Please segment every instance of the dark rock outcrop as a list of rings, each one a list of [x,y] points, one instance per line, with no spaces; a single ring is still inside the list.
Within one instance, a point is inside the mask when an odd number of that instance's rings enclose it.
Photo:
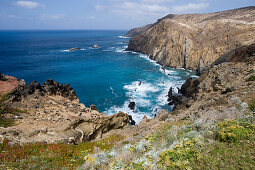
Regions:
[[[185,83],[182,86],[180,91],[182,95],[187,96],[185,97],[190,97],[197,93],[198,91],[199,80],[198,79],[194,79],[191,78],[187,79]]]
[[[0,81],[6,81],[6,79],[0,72]]]
[[[75,100],[78,99],[76,94],[72,87],[71,88],[69,84],[61,84],[55,81],[51,80],[46,80],[48,81],[44,82],[41,86],[38,82],[34,81],[32,82],[28,85],[23,84],[18,88],[11,93],[9,97],[12,98],[13,101],[19,101],[29,95],[36,93],[41,96],[44,96],[45,94],[52,95],[59,95],[63,97],[67,98],[71,100]]]
[[[133,119],[131,115],[129,115],[129,121],[130,125],[135,125],[136,123]]]
[[[135,104],[136,106],[135,102],[130,102],[128,106],[131,110],[135,110]]]

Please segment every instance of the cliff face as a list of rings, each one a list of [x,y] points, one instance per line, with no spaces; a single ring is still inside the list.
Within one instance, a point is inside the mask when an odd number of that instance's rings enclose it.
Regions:
[[[130,40],[127,50],[130,50],[143,53],[148,54],[150,58],[157,61],[163,66],[176,67],[182,67],[186,69],[190,69],[200,71],[211,64],[220,56],[238,47],[251,44],[255,42],[255,7],[247,7],[223,12],[204,14],[169,15],[159,20],[154,24],[139,32]]]

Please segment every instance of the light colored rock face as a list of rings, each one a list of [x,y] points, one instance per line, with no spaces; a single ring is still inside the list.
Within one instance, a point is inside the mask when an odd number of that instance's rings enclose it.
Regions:
[[[210,14],[198,14],[176,15],[169,15],[160,20],[151,27],[141,32],[131,39],[129,43],[128,49],[146,54],[148,54],[150,58],[157,61],[163,66],[176,67],[182,67],[187,69],[198,70],[198,71],[211,64],[220,56],[229,51],[243,45],[249,45],[255,42],[255,7],[249,7],[245,8]]]

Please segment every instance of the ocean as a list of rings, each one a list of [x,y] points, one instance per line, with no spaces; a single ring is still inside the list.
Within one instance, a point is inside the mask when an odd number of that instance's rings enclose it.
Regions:
[[[167,68],[164,72],[157,63],[149,59],[146,55],[133,52],[125,51],[128,45],[129,37],[123,37],[127,31],[121,31],[85,30],[77,31],[0,31],[0,73],[10,75],[24,80],[28,83],[34,80],[42,83],[48,79],[53,79],[63,84],[68,83],[73,87],[81,102],[88,107],[92,104],[96,105],[99,111],[111,115],[120,111],[130,114],[137,123],[146,115],[149,119],[162,108],[171,111],[172,107],[167,105],[167,92],[171,86],[177,94],[177,86],[179,89],[188,77],[195,76],[194,72],[181,69],[175,69]],[[129,109],[128,104],[132,101],[136,102],[136,107],[134,111]],[[68,51],[69,48],[79,47],[80,51]],[[100,48],[92,48],[96,43]]]

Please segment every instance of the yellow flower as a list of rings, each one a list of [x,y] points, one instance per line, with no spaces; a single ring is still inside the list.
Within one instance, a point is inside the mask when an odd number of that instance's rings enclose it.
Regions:
[[[176,149],[183,147],[182,146],[178,144],[173,147]]]
[[[171,157],[167,156],[165,158],[165,164],[166,166],[170,166],[171,164],[170,158]]]

